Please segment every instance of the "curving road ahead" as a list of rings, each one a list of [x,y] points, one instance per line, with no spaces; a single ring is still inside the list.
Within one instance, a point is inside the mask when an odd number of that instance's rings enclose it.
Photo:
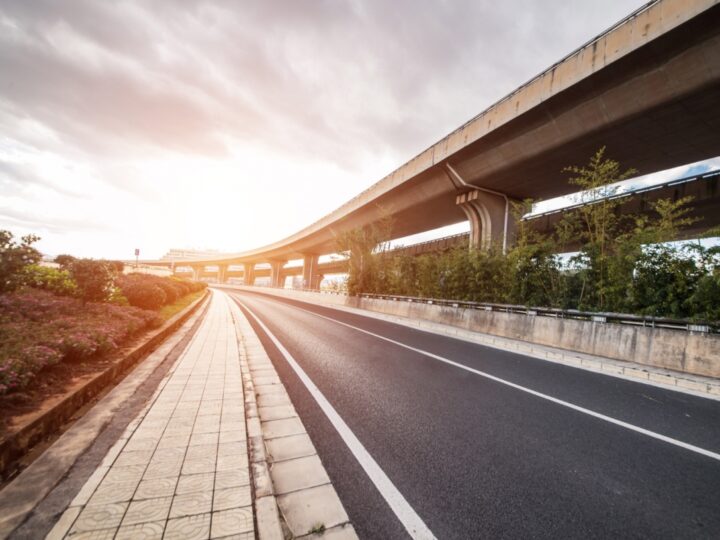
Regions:
[[[364,316],[255,293],[226,291],[238,302],[259,335],[279,373],[361,538],[407,538],[407,515],[388,505],[386,492],[378,489],[301,378],[263,328],[269,331],[308,376],[410,507],[436,538],[720,538],[720,402],[577,369],[413,329]]]

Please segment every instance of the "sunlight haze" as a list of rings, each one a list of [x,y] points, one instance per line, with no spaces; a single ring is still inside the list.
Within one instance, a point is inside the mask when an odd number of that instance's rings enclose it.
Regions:
[[[81,256],[130,258],[136,246],[146,258],[159,257],[170,248],[195,248],[237,252],[278,241],[327,214],[508,93],[642,4],[638,1],[572,2],[396,2],[279,3],[167,2],[32,2],[0,1],[0,226],[21,235],[30,232],[41,235],[40,250],[51,255],[66,252]]]

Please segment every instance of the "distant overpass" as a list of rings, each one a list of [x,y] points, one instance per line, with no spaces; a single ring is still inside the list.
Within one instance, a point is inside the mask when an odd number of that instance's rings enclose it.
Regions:
[[[650,2],[517,89],[330,214],[289,237],[268,246],[213,259],[174,261],[201,271],[204,266],[219,266],[221,275],[231,265],[243,265],[246,278],[252,281],[257,263],[269,263],[273,285],[279,284],[287,260],[303,259],[302,276],[310,288],[317,288],[321,276],[318,256],[334,252],[337,233],[377,222],[385,208],[394,214],[394,238],[408,236],[466,220],[470,222],[470,244],[479,247],[506,243],[512,234],[512,220],[507,219],[510,200],[547,199],[573,192],[561,168],[573,164],[584,164],[599,147],[606,146],[611,157],[646,174],[713,157],[720,151],[720,0],[659,0]],[[720,207],[715,198],[706,200],[705,215],[716,216]],[[168,261],[142,261],[146,264],[168,265]]]

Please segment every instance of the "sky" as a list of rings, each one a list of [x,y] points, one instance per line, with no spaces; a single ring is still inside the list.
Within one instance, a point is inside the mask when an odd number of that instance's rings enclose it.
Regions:
[[[214,249],[234,253],[275,242],[320,219],[507,94],[644,3],[630,0],[520,0],[268,1],[126,0],[118,3],[93,0],[0,0],[0,227],[18,235],[36,233],[43,239],[37,245],[45,254],[129,259],[138,247],[142,258],[158,258],[171,248]]]

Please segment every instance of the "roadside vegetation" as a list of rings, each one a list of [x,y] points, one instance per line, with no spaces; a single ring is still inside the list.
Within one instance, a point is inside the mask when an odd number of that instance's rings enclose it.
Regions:
[[[141,331],[158,326],[201,294],[207,284],[145,274],[123,274],[124,263],[117,261],[79,259],[64,254],[56,258],[57,267],[40,266],[41,254],[31,245],[39,239],[31,235],[16,241],[10,231],[0,231],[0,396],[27,388],[41,371],[59,364],[74,364],[95,359],[122,346]]]
[[[623,171],[619,163],[606,157],[602,148],[582,167],[568,167],[569,182],[583,193],[581,202],[590,203],[566,211],[551,234],[541,234],[533,228],[532,222],[520,219],[532,208],[532,200],[515,205],[516,235],[506,255],[498,245],[486,251],[458,247],[447,252],[417,256],[394,253],[389,248],[393,221],[387,217],[371,227],[351,231],[338,237],[338,248],[349,260],[348,290],[350,294],[371,293],[562,308],[589,311],[630,313],[664,317],[720,320],[720,246],[708,247],[698,241],[677,242],[681,228],[696,222],[691,216],[691,198],[657,200],[645,215],[625,215],[619,209],[627,199],[611,198],[617,190],[613,183],[634,176],[635,170]],[[712,230],[706,236],[718,236],[720,231]]]

